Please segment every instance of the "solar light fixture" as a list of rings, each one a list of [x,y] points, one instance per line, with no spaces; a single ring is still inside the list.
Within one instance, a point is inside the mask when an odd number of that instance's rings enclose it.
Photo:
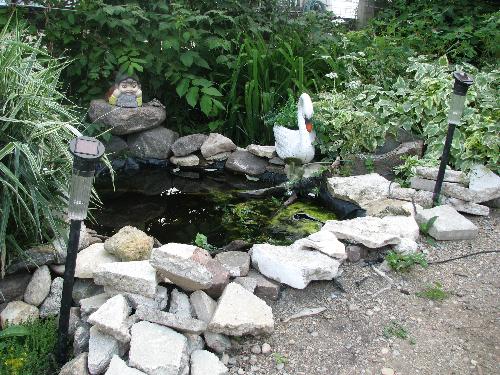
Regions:
[[[70,151],[74,157],[68,207],[68,217],[70,220],[70,228],[65,267],[63,288],[59,318],[57,357],[59,364],[64,364],[67,359],[67,347],[69,323],[69,316],[71,307],[74,276],[82,221],[87,217],[88,208],[96,166],[99,160],[104,153],[105,149],[103,144],[95,138],[87,137],[79,137],[72,140],[69,145]]]
[[[449,154],[454,133],[455,127],[460,125],[461,118],[464,110],[466,95],[469,88],[473,83],[473,79],[464,72],[454,72],[453,76],[455,80],[450,102],[450,108],[448,116],[448,130],[442,155],[433,195],[433,206],[439,205],[439,198],[446,168],[449,158]]]

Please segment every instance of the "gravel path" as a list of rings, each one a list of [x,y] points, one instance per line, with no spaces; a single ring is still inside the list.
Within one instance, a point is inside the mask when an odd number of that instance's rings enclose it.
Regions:
[[[230,356],[230,374],[280,374],[299,375],[396,374],[401,375],[426,374],[500,374],[500,314],[499,281],[500,254],[494,253],[470,257],[423,269],[418,267],[407,273],[389,273],[395,284],[385,291],[389,283],[368,267],[347,263],[339,280],[345,291],[341,291],[333,282],[314,282],[304,290],[285,289],[279,301],[271,303],[276,319],[276,332],[270,337],[241,339]],[[419,239],[430,261],[446,259],[475,252],[500,249],[500,211],[496,210],[487,218],[470,217],[480,228],[480,235],[474,241],[442,242],[430,246],[424,238]],[[417,292],[436,282],[441,283],[450,296],[443,301],[437,302],[416,296]],[[283,322],[284,319],[303,309],[324,306],[325,311],[315,316]],[[272,349],[270,354],[252,354],[252,346],[269,343]],[[402,328],[399,333],[407,338],[391,336],[387,332],[389,327]]]

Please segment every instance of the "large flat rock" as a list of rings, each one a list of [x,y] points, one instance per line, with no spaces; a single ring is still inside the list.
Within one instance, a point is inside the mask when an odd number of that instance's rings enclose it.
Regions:
[[[265,172],[268,164],[267,160],[259,157],[245,150],[239,150],[232,153],[227,160],[225,165],[225,169],[233,172],[246,174],[247,175],[256,176],[261,174]]]
[[[461,171],[457,171],[446,168],[444,176],[443,181],[448,182],[458,183],[463,185],[467,187],[469,183],[469,179],[467,175]],[[415,175],[425,179],[436,180],[439,171],[439,167],[431,167],[417,166],[415,169]]]
[[[274,328],[274,320],[272,310],[265,302],[247,290],[237,283],[230,283],[226,288],[220,298],[216,309],[211,321],[208,326],[208,331],[216,333],[220,333],[233,336],[269,334],[273,332]]]
[[[121,262],[109,263],[99,266],[94,273],[94,280],[96,284],[111,287],[120,290],[124,289],[131,293],[136,293],[147,297],[154,298],[157,291],[157,283],[156,271],[149,263],[149,261],[133,261],[131,262]]]
[[[133,325],[131,330],[132,336],[131,345],[129,355],[129,364],[149,375],[182,375],[188,366],[189,359],[187,341],[186,337],[167,327],[152,323],[143,321]]]
[[[291,246],[277,246],[266,244],[255,244],[250,251],[253,266],[262,274],[272,279],[298,289],[304,289],[311,281],[318,280],[331,280],[337,275],[340,262],[318,251],[304,250],[300,248]]]
[[[183,136],[176,140],[172,146],[172,151],[175,157],[184,157],[189,155],[199,150],[203,144],[208,138],[208,136],[203,134],[193,134],[191,135]]]
[[[492,200],[500,198],[500,177],[496,174],[486,167],[482,165],[475,165],[471,168],[470,175],[470,181],[469,188],[475,193],[477,198],[477,202],[483,202]]]
[[[211,133],[208,137],[204,142],[201,147],[201,152],[204,158],[207,159],[215,155],[223,153],[228,152],[234,151],[237,147],[232,140],[220,134],[216,133]]]
[[[347,258],[347,256],[344,244],[338,240],[336,236],[332,232],[326,231],[321,231],[314,233],[305,238],[297,240],[292,246],[298,249],[307,250],[316,250],[324,254],[337,259],[343,260]]]
[[[441,190],[441,194],[446,196],[456,198],[464,201],[477,203],[481,202],[481,198],[478,197],[475,192],[466,187],[462,186],[461,184],[448,182],[443,182]],[[435,187],[436,181],[432,180],[425,179],[418,177],[412,177],[410,180],[411,188],[415,189],[424,190],[429,192],[433,192]]]
[[[158,127],[143,132],[130,135],[127,141],[129,149],[131,155],[139,158],[148,159],[155,159],[168,160],[171,154],[171,147],[178,137],[178,133],[166,128]]]
[[[207,251],[196,246],[172,243],[153,249],[150,262],[153,267],[164,276],[180,287],[188,291],[203,290],[208,290],[217,286],[221,288],[227,284],[229,278],[229,274],[218,261],[214,260]]]
[[[445,205],[439,206],[430,209],[417,210],[416,220],[420,225],[428,223],[433,217],[438,217],[428,231],[429,235],[438,240],[467,240],[475,238],[478,234],[478,228],[469,220],[460,214],[453,208],[450,206]]]
[[[362,244],[370,248],[380,248],[389,245],[396,245],[400,243],[402,238],[408,238],[417,241],[419,234],[419,227],[415,220],[412,216],[388,216],[381,218],[367,216],[343,221],[327,221],[321,230],[333,232],[340,240],[347,240],[353,243]]]
[[[91,101],[88,114],[91,121],[103,124],[109,128],[112,134],[119,135],[124,135],[139,132],[159,126],[166,119],[166,112],[163,106],[150,105],[149,103],[145,103],[142,107],[134,108],[124,108],[111,105],[106,101],[101,99]]]

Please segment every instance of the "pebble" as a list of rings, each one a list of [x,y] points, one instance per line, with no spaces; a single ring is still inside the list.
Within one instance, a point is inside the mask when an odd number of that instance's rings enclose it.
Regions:
[[[271,348],[270,344],[266,343],[264,343],[261,350],[262,354],[269,354],[271,352]]]
[[[348,308],[350,312],[351,311],[357,311],[359,309],[357,305],[353,304],[349,304]]]
[[[278,370],[282,370],[284,367],[284,363],[279,363],[276,365],[276,369]]]
[[[368,310],[364,313],[368,316],[371,316],[375,313],[371,310]]]
[[[255,355],[251,355],[250,358],[249,362],[251,363],[249,364],[256,364],[257,362],[257,357]]]
[[[312,331],[314,332],[311,332],[311,336],[316,337],[320,334],[316,331]]]
[[[230,359],[228,354],[227,353],[223,353],[221,358],[221,362],[225,365],[228,365],[229,363],[229,359]]]
[[[383,375],[394,375],[395,373],[393,369],[391,368],[382,368],[381,373]]]
[[[245,370],[241,368],[239,368],[237,372],[238,375],[242,375],[245,374]]]
[[[389,353],[389,348],[382,348],[381,351],[382,355],[383,353],[384,355]]]
[[[259,354],[261,353],[261,349],[260,345],[256,344],[252,346],[251,351],[254,354]]]

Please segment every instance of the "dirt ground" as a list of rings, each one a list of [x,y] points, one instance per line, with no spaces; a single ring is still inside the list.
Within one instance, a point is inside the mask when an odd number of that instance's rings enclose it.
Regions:
[[[268,337],[242,339],[229,358],[231,374],[343,375],[360,374],[434,375],[439,374],[500,374],[500,308],[499,287],[500,253],[491,253],[466,258],[438,265],[431,265],[425,269],[418,267],[407,273],[387,273],[395,282],[390,289],[384,290],[390,283],[363,264],[343,264],[344,273],[337,279],[345,291],[341,291],[335,282],[314,282],[302,291],[286,287],[278,301],[271,303],[276,321],[275,333]],[[424,238],[420,239],[421,245],[428,254],[428,261],[442,260],[476,252],[500,249],[500,211],[496,210],[487,218],[468,217],[480,228],[479,236],[471,241],[441,242],[430,246]],[[415,295],[434,282],[440,282],[450,296],[440,303]],[[319,315],[283,322],[284,319],[304,309],[322,307],[327,309]],[[252,345],[269,343],[272,349],[270,354],[251,354]],[[386,330],[395,324],[403,328],[406,338],[391,336]]]

